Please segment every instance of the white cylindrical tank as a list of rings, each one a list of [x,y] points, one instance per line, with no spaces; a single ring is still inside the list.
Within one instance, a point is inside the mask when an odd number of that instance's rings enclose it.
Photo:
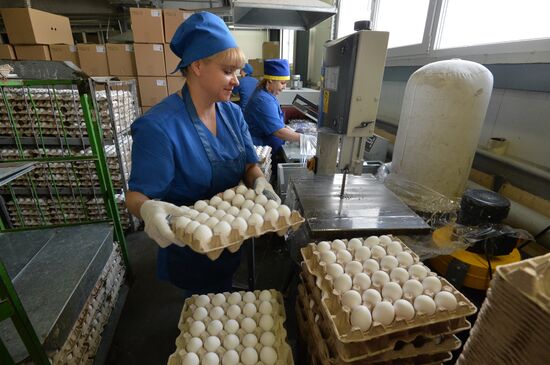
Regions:
[[[406,87],[392,160],[392,172],[402,178],[430,188],[450,198],[460,197],[465,189],[492,91],[493,77],[489,70],[480,64],[465,60],[453,59],[431,63],[422,67],[412,74]]]

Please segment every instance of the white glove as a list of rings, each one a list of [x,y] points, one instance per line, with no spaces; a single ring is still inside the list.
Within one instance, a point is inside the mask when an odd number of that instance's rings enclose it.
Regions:
[[[172,243],[179,243],[174,233],[170,227],[168,219],[171,216],[176,217],[184,215],[185,211],[173,204],[165,202],[153,200],[147,200],[142,205],[140,209],[140,214],[145,224],[144,230],[148,235],[152,239],[161,247],[166,247]]]
[[[281,199],[279,197],[275,192],[271,184],[267,181],[265,177],[262,177],[264,176],[256,178],[256,179],[253,186],[256,193],[265,195],[268,199],[276,201],[280,204],[281,203]]]

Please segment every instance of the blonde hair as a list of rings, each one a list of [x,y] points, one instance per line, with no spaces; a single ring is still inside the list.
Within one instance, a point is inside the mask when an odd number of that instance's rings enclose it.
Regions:
[[[230,48],[214,54],[208,57],[202,59],[202,61],[208,62],[216,61],[223,64],[233,66],[237,68],[241,68],[245,66],[246,60],[245,54],[243,52],[240,48],[236,47],[237,48]],[[181,71],[182,76],[186,77],[188,73],[188,69],[189,65],[179,70]]]

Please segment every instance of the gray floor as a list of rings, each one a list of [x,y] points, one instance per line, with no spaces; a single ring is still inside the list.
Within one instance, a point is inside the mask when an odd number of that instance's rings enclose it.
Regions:
[[[130,260],[134,274],[134,280],[123,308],[109,353],[107,363],[120,365],[131,364],[166,364],[168,358],[175,350],[175,340],[179,333],[177,325],[184,301],[181,290],[157,279],[155,273],[157,245],[142,232],[127,235],[127,242]],[[282,290],[287,278],[291,277],[292,265],[284,242],[275,235],[269,235],[255,241],[256,271],[256,289],[272,288]],[[295,279],[290,286],[286,300],[287,318],[286,325],[290,344],[296,351],[296,326],[294,319],[295,288],[296,284]],[[247,257],[243,254],[243,262],[234,279],[234,286],[247,287],[248,278]]]

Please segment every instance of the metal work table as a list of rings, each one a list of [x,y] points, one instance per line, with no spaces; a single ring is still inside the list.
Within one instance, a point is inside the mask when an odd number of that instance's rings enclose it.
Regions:
[[[292,187],[298,206],[305,218],[305,223],[311,238],[320,239],[348,238],[389,233],[396,234],[420,234],[429,232],[430,228],[426,223],[371,174],[364,174],[360,176],[348,175],[343,199],[339,199],[343,175],[338,174],[333,176],[316,176],[293,180]]]

